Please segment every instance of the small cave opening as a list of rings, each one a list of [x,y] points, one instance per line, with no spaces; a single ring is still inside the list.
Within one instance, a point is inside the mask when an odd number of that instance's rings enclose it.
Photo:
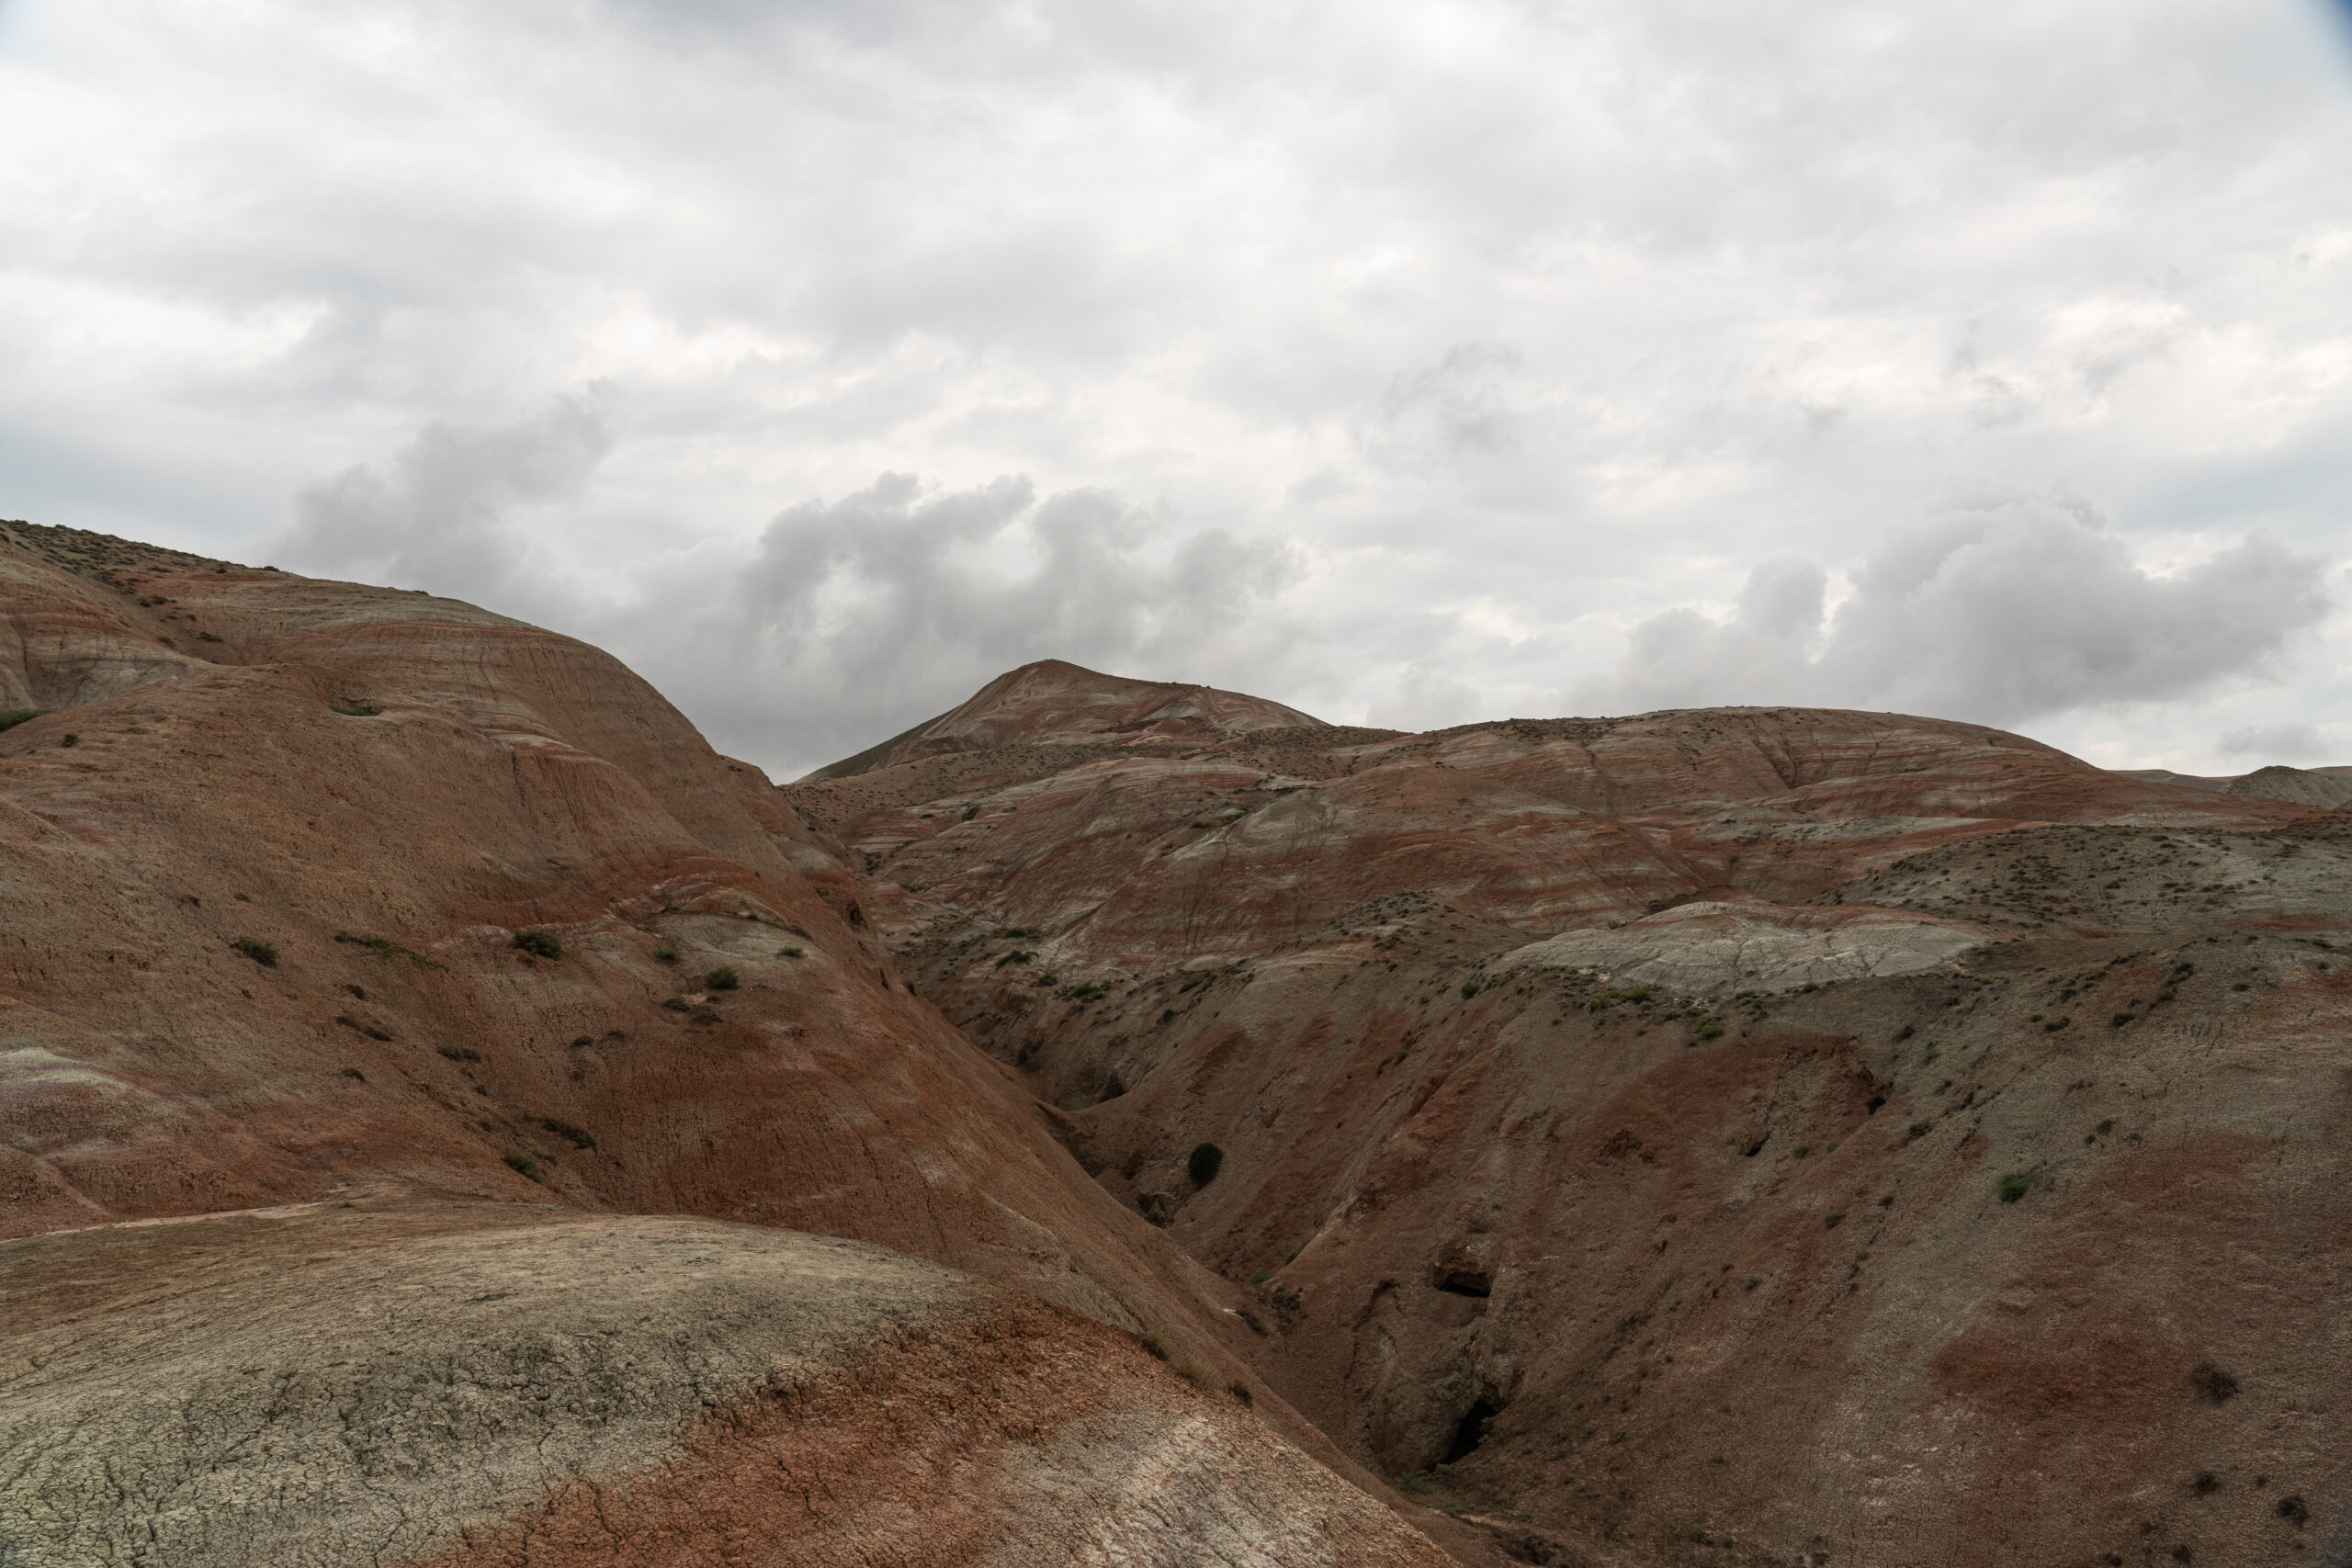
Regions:
[[[1442,1292],[1476,1299],[1485,1299],[1491,1295],[1490,1276],[1484,1270],[1458,1267],[1442,1272],[1435,1281],[1435,1288]]]
[[[1504,1407],[1490,1396],[1482,1393],[1461,1418],[1445,1449],[1441,1462],[1451,1465],[1469,1457],[1483,1442],[1488,1434],[1489,1425]]]

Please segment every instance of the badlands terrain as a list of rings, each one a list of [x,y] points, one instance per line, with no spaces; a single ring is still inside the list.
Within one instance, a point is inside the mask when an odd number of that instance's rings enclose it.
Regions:
[[[1880,714],[1753,708],[1489,723],[1419,736],[1339,728],[1261,698],[1038,663],[1003,675],[953,712],[787,786],[718,754],[653,691],[594,648],[458,604],[12,523],[0,534],[0,1563],[779,1563],[2329,1564],[2350,1561],[2352,834],[2341,772],[2268,768],[2235,780],[2120,775],[1984,727]]]

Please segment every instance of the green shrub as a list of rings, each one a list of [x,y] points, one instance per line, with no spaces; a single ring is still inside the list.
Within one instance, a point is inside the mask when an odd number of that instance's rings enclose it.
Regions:
[[[504,1151],[503,1157],[505,1164],[519,1174],[535,1182],[544,1183],[544,1175],[537,1160],[529,1154],[518,1148],[511,1147]]]
[[[1478,982],[1474,979],[1464,981],[1460,988],[1460,994],[1465,999],[1475,997],[1480,988]]]
[[[0,710],[0,732],[17,725],[43,716],[45,710],[33,709]]]
[[[674,949],[667,947],[654,949],[652,955],[656,961],[666,964],[675,963],[678,956]]]
[[[1999,1179],[1997,1191],[2000,1201],[2006,1203],[2018,1201],[2027,1195],[2031,1180],[2027,1173],[2013,1171],[2003,1175]]]
[[[1906,1141],[1916,1140],[1924,1136],[1932,1130],[1932,1122],[1926,1121],[1915,1121],[1906,1128]]]
[[[711,990],[733,990],[740,986],[740,977],[736,970],[729,966],[721,966],[707,972],[703,977],[706,987]]]
[[[277,951],[273,943],[247,936],[239,936],[231,944],[234,950],[264,966],[276,966],[277,960]]]
[[[1001,968],[1010,964],[1027,964],[1034,962],[1035,954],[1026,951],[1015,950],[1003,954],[993,967]]]
[[[1808,1156],[1811,1151],[1811,1145],[1807,1144],[1800,1144],[1793,1148],[1792,1153],[1793,1157],[1800,1160]]]
[[[1424,1475],[1419,1472],[1408,1472],[1399,1476],[1397,1485],[1400,1491],[1410,1495],[1422,1495],[1430,1494],[1433,1490],[1432,1483]]]
[[[1187,1167],[1188,1173],[1196,1186],[1204,1187],[1213,1180],[1219,1171],[1224,1156],[1221,1148],[1212,1143],[1204,1142],[1196,1145],[1188,1158]]]
[[[551,933],[537,928],[526,928],[514,933],[512,946],[533,955],[553,960],[561,958],[562,947],[559,939]]]
[[[1825,1227],[1834,1229],[1841,1223],[1845,1213],[1841,1211],[1829,1213],[1824,1215]]]
[[[371,705],[361,704],[354,704],[348,705],[330,702],[329,705],[334,712],[345,716],[376,716],[379,710]]]
[[[1159,1330],[1154,1328],[1147,1330],[1139,1336],[1139,1343],[1142,1348],[1156,1359],[1165,1362],[1170,1359],[1170,1348],[1166,1339]]]
[[[1725,1025],[1718,1019],[1710,1017],[1702,1021],[1698,1025],[1695,1032],[1698,1038],[1704,1040],[1713,1040],[1722,1037],[1725,1032]]]
[[[975,818],[979,814],[980,808],[979,805],[974,804],[967,807],[961,815],[959,820],[967,822]]]
[[[1222,1390],[1225,1381],[1216,1368],[1205,1363],[1193,1362],[1185,1367],[1183,1375],[1204,1393],[1216,1393]]]
[[[1250,1283],[1254,1284],[1263,1283],[1272,1278],[1273,1270],[1270,1269],[1261,1269],[1252,1275]]]

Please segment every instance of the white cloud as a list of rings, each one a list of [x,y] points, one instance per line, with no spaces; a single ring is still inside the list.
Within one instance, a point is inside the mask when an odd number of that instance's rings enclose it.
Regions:
[[[2308,723],[2293,722],[2236,728],[2222,734],[2217,748],[2223,756],[2252,760],[2261,764],[2313,762],[2331,760],[2348,750],[2333,738],[2336,733],[2334,726],[2325,730]]]
[[[1890,518],[1960,473],[2098,496],[2132,559],[2198,559],[2263,529],[2289,554],[2338,558],[2352,491],[2352,205],[2329,151],[2352,137],[2352,58],[2324,6],[2060,0],[2029,7],[1851,0],[1382,0],[1138,7],[1052,0],[755,5],[744,0],[355,0],[344,6],[5,0],[0,44],[0,511],[252,558],[288,517],[379,518],[376,554],[354,556],[353,523],[316,547],[421,574],[466,559],[521,611],[629,603],[666,562],[754,559],[763,522],[797,498],[864,494],[878,473],[922,473],[947,496],[1029,474],[1038,495],[1115,494],[1142,531],[1110,558],[1170,572],[1181,534],[1289,542],[1317,567],[1280,602],[1329,630],[1328,686],[1267,693],[1339,716],[1399,701],[1411,667],[1520,713],[1621,651],[1596,631],[1734,595],[1747,563],[1861,561]],[[433,509],[435,466],[521,458],[405,449],[419,429],[482,433],[582,387],[605,387],[594,479],[577,497],[524,476],[471,524]],[[1921,672],[1888,698],[2030,709],[2033,692],[2194,691],[2163,649],[2084,642],[2004,693]],[[1663,670],[1798,671],[1863,635],[1816,624],[1813,644],[1762,613],[1650,632]],[[2140,714],[2135,750],[2202,753],[2236,717],[2191,694]],[[2352,630],[2334,622],[2322,658],[2277,664],[2283,711],[2315,711]],[[1035,507],[990,540],[946,547],[974,571],[1046,558]],[[981,660],[992,645],[977,620],[937,655]],[[390,517],[424,519],[426,537],[381,549]],[[828,594],[848,594],[872,564],[842,557]],[[639,661],[670,669],[649,622]],[[2235,657],[2229,635],[2179,655]]]
[[[926,490],[913,475],[888,474],[841,500],[790,506],[748,545],[712,545],[643,566],[620,590],[567,580],[531,557],[528,513],[578,500],[612,437],[592,402],[566,398],[535,418],[503,427],[427,426],[383,467],[358,467],[301,491],[298,525],[277,547],[289,565],[427,587],[587,637],[620,655],[698,720],[716,744],[791,777],[961,702],[987,675],[1046,656],[1148,678],[1218,679],[1240,686],[1306,680],[1313,635],[1280,601],[1306,570],[1298,550],[1280,541],[1243,541],[1215,528],[1182,535],[1106,491],[1065,491],[1040,500],[1027,479],[1009,475],[964,491]]]
[[[1365,722],[1374,727],[1416,732],[1442,728],[1475,720],[1481,716],[1482,698],[1478,690],[1418,662],[1405,671],[1391,694],[1370,705]]]
[[[1887,709],[2010,725],[2082,707],[2184,698],[2273,671],[2293,637],[2314,627],[2332,607],[2314,561],[2258,533],[2202,562],[2160,577],[2144,570],[2090,504],[2072,494],[1990,491],[1950,499],[1891,527],[1852,575],[1852,594],[1825,615],[1825,573],[1804,560],[1775,560],[1755,569],[1736,609],[1720,622],[1684,607],[1639,623],[1612,675],[1583,683],[1570,694],[1576,705],[1611,711],[1737,703],[1779,703]]]

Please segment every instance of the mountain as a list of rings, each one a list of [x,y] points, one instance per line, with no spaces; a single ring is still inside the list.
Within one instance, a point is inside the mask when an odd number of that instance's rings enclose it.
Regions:
[[[1524,1562],[2280,1562],[2340,1527],[2352,1441],[2305,1413],[2352,1368],[2335,1325],[2352,1218],[2340,1177],[2352,1031],[2352,822],[2316,806],[2121,777],[1984,727],[1879,714],[1742,709],[1473,725],[1420,737],[1292,728],[1044,764],[976,751],[951,778],[905,761],[786,790],[860,859],[873,917],[917,988],[1069,1118],[1064,1140],[1102,1186],[1255,1298],[1267,1378],[1354,1458],[1464,1510]],[[1223,1156],[1205,1184],[1189,1168],[1202,1142]]]
[[[774,1562],[876,1562],[935,1498],[967,1497],[922,1533],[937,1561],[1033,1561],[1046,1540],[1149,1542],[1171,1519],[1243,1562],[1444,1562],[1443,1552],[1256,1376],[1246,1291],[1216,1277],[1092,1183],[1053,1135],[1058,1120],[917,996],[876,928],[859,874],[757,771],[717,754],[661,696],[598,649],[452,601],[212,561],[85,533],[0,524],[0,1561],[288,1562],[370,1561],[679,1562],[660,1529],[600,1545],[598,1499],[625,1493],[707,1532],[739,1526]],[[864,1507],[808,1503],[812,1475],[876,1494]],[[978,1467],[942,1495],[939,1453]]]
[[[1984,726],[1883,714],[1760,707],[1477,724],[1419,736],[1339,727],[1248,695],[1041,664],[1009,672],[944,716],[787,787],[714,751],[659,694],[598,649],[453,601],[243,567],[83,533],[0,524],[0,1562],[578,1563],[1919,1564],[2327,1562],[2352,1526],[2341,1282],[2351,1270],[2352,819],[2287,769],[2208,788],[2116,774]]]

